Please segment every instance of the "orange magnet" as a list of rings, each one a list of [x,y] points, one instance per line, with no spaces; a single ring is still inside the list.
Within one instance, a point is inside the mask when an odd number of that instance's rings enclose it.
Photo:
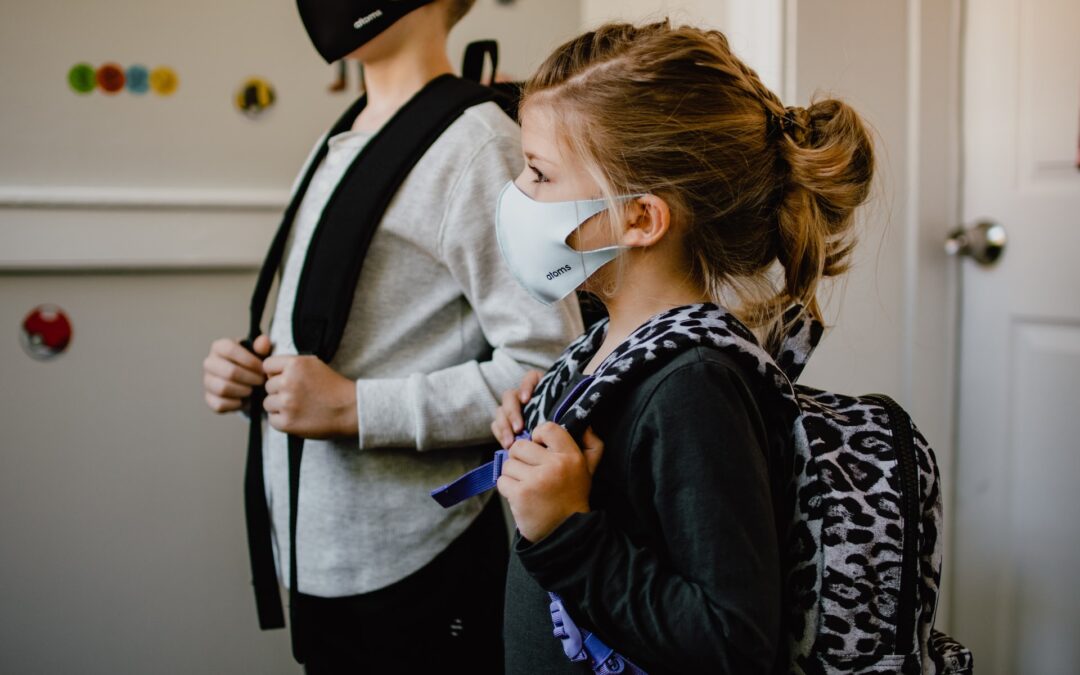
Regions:
[[[112,63],[108,63],[98,68],[96,75],[98,85],[105,93],[114,94],[124,89],[126,79],[123,68],[116,64]]]

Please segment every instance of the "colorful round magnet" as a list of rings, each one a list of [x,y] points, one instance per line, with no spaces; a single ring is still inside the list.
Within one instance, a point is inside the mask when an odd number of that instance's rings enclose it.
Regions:
[[[110,94],[114,94],[122,90],[125,85],[125,77],[124,70],[118,65],[114,63],[107,63],[98,68],[96,76],[97,82],[103,91]]]
[[[276,93],[272,85],[263,78],[253,77],[245,81],[237,91],[234,100],[236,106],[241,112],[250,117],[257,118],[273,106],[276,100]]]
[[[145,94],[149,88],[149,71],[145,66],[139,65],[131,65],[126,72],[126,83],[129,92],[140,95]]]
[[[176,91],[179,85],[179,80],[175,71],[171,68],[165,66],[161,66],[154,69],[149,76],[149,87],[157,94],[163,96],[170,96]]]
[[[72,90],[80,94],[87,94],[93,91],[97,85],[96,73],[94,67],[87,63],[80,63],[73,66],[68,73],[68,83]]]
[[[71,322],[61,308],[51,304],[45,304],[37,306],[26,316],[22,324],[20,337],[24,349],[29,356],[37,360],[50,360],[65,352],[71,341],[73,331]]]

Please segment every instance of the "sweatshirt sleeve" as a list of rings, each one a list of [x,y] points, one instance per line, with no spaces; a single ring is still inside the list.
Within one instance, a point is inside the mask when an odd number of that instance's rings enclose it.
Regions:
[[[466,161],[450,192],[438,232],[440,257],[478,318],[482,332],[492,349],[488,360],[467,362],[429,373],[415,373],[406,378],[364,379],[357,381],[359,448],[386,447],[413,447],[420,450],[476,444],[491,440],[490,423],[503,391],[517,386],[528,369],[546,370],[568,344],[584,330],[574,296],[548,307],[538,303],[521,288],[505,265],[498,246],[495,228],[496,202],[502,187],[515,176],[521,163],[518,136],[497,133],[479,145]]]
[[[601,510],[574,515],[540,543],[516,542],[522,564],[544,589],[560,594],[572,618],[648,672],[769,673],[776,651],[780,618],[780,569],[761,418],[751,393],[728,365],[701,360],[673,371],[658,385],[640,417],[631,441],[630,490],[636,511],[656,520],[663,541],[646,543],[633,541]]]

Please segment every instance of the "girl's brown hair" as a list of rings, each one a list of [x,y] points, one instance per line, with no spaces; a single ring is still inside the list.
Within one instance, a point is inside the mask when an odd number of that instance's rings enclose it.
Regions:
[[[684,26],[674,27],[666,21],[646,25],[608,24],[571,40],[556,50],[525,85],[522,108],[539,101],[551,105],[568,146],[583,160],[611,202],[617,194],[652,193],[667,201],[675,221],[686,225],[684,240],[692,277],[716,302],[737,301],[730,308],[771,342],[780,328],[781,314],[793,303],[801,303],[814,318],[821,318],[815,295],[820,279],[846,272],[853,244],[853,210],[868,197],[874,166],[871,139],[858,114],[849,105],[834,99],[816,101],[808,108],[786,107],[747,65],[733,55],[723,33]],[[782,267],[782,281],[775,272],[776,260]]]

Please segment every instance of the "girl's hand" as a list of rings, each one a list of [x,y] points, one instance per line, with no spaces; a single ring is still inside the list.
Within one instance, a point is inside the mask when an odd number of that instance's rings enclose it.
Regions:
[[[602,456],[604,446],[600,438],[589,427],[582,438],[584,448],[579,448],[567,431],[556,423],[546,422],[532,431],[533,442],[519,440],[512,445],[497,483],[498,490],[508,501],[519,531],[525,539],[535,543],[546,537],[572,514],[589,512],[589,496],[593,474]]]
[[[491,429],[494,436],[504,449],[509,448],[514,442],[515,436],[524,429],[524,422],[522,412],[524,406],[531,398],[533,393],[543,374],[537,370],[530,370],[525,375],[518,389],[511,389],[504,392],[501,405],[495,411]]]

